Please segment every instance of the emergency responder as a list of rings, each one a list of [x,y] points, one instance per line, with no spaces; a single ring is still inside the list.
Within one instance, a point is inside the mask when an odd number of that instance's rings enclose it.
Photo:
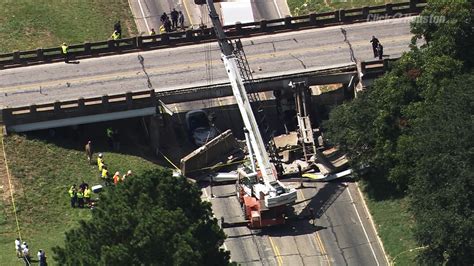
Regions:
[[[156,35],[156,33],[153,27],[150,31],[149,35],[152,35],[150,36],[155,35]]]
[[[121,25],[120,21],[117,21],[114,25],[114,31],[118,32],[120,35],[122,34]]]
[[[173,29],[177,29],[178,23],[178,17],[179,15],[178,10],[177,12],[175,8],[174,7],[170,14],[172,23],[172,27]]]
[[[181,29],[184,30],[184,15],[181,10],[180,12],[179,10],[179,14],[178,21]]]
[[[89,162],[89,164],[92,164],[93,146],[92,148],[91,140],[90,142],[89,140],[85,146],[85,152]]]
[[[114,40],[114,43],[117,48],[119,46],[119,42],[117,41],[121,38],[121,34],[117,31],[115,30],[111,36],[111,39]]]
[[[100,172],[102,172],[102,168],[104,164],[103,154],[101,153],[98,154],[97,163],[99,171]]]
[[[374,54],[374,58],[377,58],[378,54],[377,51],[377,47],[379,43],[379,40],[374,36],[372,36],[372,38],[370,42],[372,43],[373,52]]]
[[[85,207],[84,206],[84,193],[82,189],[79,189],[77,192],[78,207],[81,208]]]
[[[88,185],[84,190],[84,199],[85,205],[86,203],[89,207],[90,206],[91,198],[91,187],[90,189]]]
[[[110,182],[108,170],[106,165],[105,164],[102,166],[102,170],[101,177],[103,181],[104,181],[106,186],[110,185]]]
[[[163,25],[164,23],[167,19],[169,19],[166,13],[167,12],[165,12],[161,15],[160,20],[162,23]]]
[[[377,47],[377,51],[379,58],[379,60],[382,60],[383,58],[383,47],[381,43],[379,42]]]
[[[69,63],[69,49],[68,45],[64,42],[61,46],[61,52],[64,58],[65,63]]]
[[[15,243],[15,247],[16,253],[18,258],[21,258],[22,257],[21,246],[21,242],[19,238],[16,238]]]
[[[113,179],[114,185],[117,185],[121,178],[120,177],[120,173],[118,171],[114,173]]]
[[[166,30],[164,26],[165,25],[161,25],[159,29],[159,33],[162,34],[166,32]]]
[[[28,244],[27,246],[26,242],[23,242],[22,249],[22,253],[23,259],[25,263],[25,265],[31,265],[31,259],[29,253]]]
[[[163,23],[166,32],[171,32],[171,27],[172,29],[171,25],[172,26],[171,22],[169,18],[168,18],[164,21],[164,25]]]
[[[75,208],[76,203],[77,199],[77,189],[75,184],[71,186],[68,192],[70,197],[70,203],[72,208]]]
[[[110,149],[113,150],[114,146],[114,131],[112,127],[108,127],[106,130],[106,135],[108,144]]]
[[[128,172],[122,176],[122,181],[126,180],[125,179],[130,177],[131,175],[132,177],[132,171],[130,170],[128,170]]]
[[[47,266],[46,256],[44,250],[40,249],[37,254],[38,259],[39,263],[39,266]]]

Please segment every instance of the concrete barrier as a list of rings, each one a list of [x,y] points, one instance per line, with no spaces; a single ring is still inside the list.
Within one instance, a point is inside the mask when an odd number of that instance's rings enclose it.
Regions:
[[[407,15],[415,15],[420,13],[426,5],[426,0],[410,0],[409,2],[343,10],[293,17],[288,17],[280,19],[246,23],[237,23],[233,25],[223,27],[229,38],[239,38],[252,36],[269,33],[276,33],[291,30],[299,30],[317,27],[323,27],[342,24],[347,24],[361,22],[365,22],[370,19],[372,15],[380,16],[385,18],[394,17],[399,17],[400,14]],[[149,49],[156,49],[182,45],[189,45],[198,42],[206,42],[215,41],[215,34],[212,28],[167,33],[151,36],[136,36],[115,41],[111,40],[95,42],[87,42],[80,44],[70,45],[70,53],[73,58],[80,59],[108,55],[112,55],[118,53],[131,52]],[[12,53],[0,54],[0,69],[5,68],[15,67],[59,61],[63,60],[60,48],[55,46],[54,48],[39,48],[35,50],[25,51],[15,51]]]

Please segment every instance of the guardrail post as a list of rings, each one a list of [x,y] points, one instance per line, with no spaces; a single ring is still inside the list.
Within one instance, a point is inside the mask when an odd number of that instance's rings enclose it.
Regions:
[[[126,92],[126,104],[128,109],[131,109],[133,105],[133,97],[132,92],[128,91],[130,92]]]
[[[19,64],[21,60],[20,57],[20,51],[16,50],[13,52],[13,59],[14,63],[18,63]]]
[[[115,50],[115,41],[113,40],[109,40],[107,41],[108,47],[108,49],[113,50]]]
[[[29,106],[29,110],[30,114],[36,114],[37,110],[37,106],[34,104],[33,104]]]
[[[310,13],[309,16],[309,20],[311,25],[315,25],[317,22],[317,18],[315,13]]]
[[[87,54],[91,54],[92,52],[91,47],[91,43],[87,41],[85,42],[84,43],[84,53]]]
[[[345,10],[340,9],[339,12],[339,21],[344,22],[345,20]]]
[[[416,12],[417,8],[417,2],[419,1],[415,0],[410,0],[409,4],[409,8],[410,12]]]
[[[363,17],[368,19],[369,17],[369,8],[368,6],[364,6],[362,10]]]
[[[364,73],[365,73],[366,69],[366,64],[367,64],[364,60],[363,63],[362,61],[360,65],[361,67],[361,72]]]
[[[291,28],[292,26],[292,17],[290,16],[286,16],[284,19],[284,23],[286,27],[287,28]]]
[[[58,101],[55,101],[53,106],[54,108],[54,112],[60,112],[61,110],[61,102],[57,100]]]
[[[339,22],[340,21],[339,14],[339,10],[335,10],[337,11],[334,11],[334,18],[336,22]]]
[[[243,31],[242,30],[242,26],[240,22],[236,22],[235,25],[235,30],[237,35],[242,35]]]
[[[385,7],[386,7],[386,11],[387,15],[392,16],[393,14],[393,9],[392,4],[386,4]]]
[[[37,48],[37,56],[38,60],[43,61],[44,61],[44,55],[43,48]]]
[[[193,40],[193,31],[189,29],[187,29],[185,34],[186,40],[191,41]]]
[[[109,99],[108,95],[104,95],[101,97],[102,105],[103,109],[108,110],[109,108]]]
[[[260,23],[259,28],[261,32],[266,32],[268,30],[267,25],[267,21],[265,20],[261,20]]]
[[[142,48],[143,44],[143,40],[142,36],[136,36],[136,47],[138,48]]]
[[[85,108],[85,101],[83,97],[82,97],[78,99],[78,109],[80,110],[84,110]]]
[[[163,33],[159,36],[161,37],[160,40],[161,38],[161,43],[166,44],[170,43],[169,42],[169,35],[167,33]]]
[[[2,123],[5,125],[11,121],[12,111],[8,108],[0,110],[1,117],[0,118]]]
[[[152,103],[156,105],[158,104],[155,90],[153,89],[152,89],[149,91],[150,95],[150,99],[151,103]]]

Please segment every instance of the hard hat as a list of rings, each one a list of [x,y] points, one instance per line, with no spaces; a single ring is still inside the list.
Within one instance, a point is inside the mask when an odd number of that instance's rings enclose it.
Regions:
[[[67,45],[64,41],[62,45]]]
[[[132,174],[132,171],[130,170],[128,170],[127,174],[130,175]]]
[[[118,171],[114,174],[116,175],[120,175],[120,173]]]
[[[99,152],[98,157],[102,158],[103,154],[101,152],[100,154]]]

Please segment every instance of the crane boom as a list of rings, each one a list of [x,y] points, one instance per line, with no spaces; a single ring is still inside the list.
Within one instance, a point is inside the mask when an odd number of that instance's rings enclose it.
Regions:
[[[283,184],[278,181],[276,170],[271,162],[267,151],[250,103],[242,76],[239,70],[239,60],[236,55],[237,51],[232,42],[224,33],[221,22],[214,6],[213,0],[195,0],[195,4],[202,4],[207,3],[210,18],[212,22],[222,54],[221,56],[232,88],[233,94],[237,102],[241,116],[248,134],[249,142],[249,149],[253,151],[263,180],[263,184],[256,182],[245,187],[244,189],[247,194],[265,203],[266,208],[280,207],[296,202],[296,190],[292,188],[286,188]]]
[[[265,145],[263,140],[257,123],[242,79],[240,76],[237,64],[237,59],[234,53],[234,48],[230,40],[225,36],[220,19],[216,11],[212,0],[207,0],[207,4],[209,12],[221,50],[222,54],[221,56],[232,87],[233,94],[235,97],[245,126],[249,133],[251,147],[255,154],[256,160],[262,174],[263,179],[266,184],[277,180],[276,175],[265,148]]]

